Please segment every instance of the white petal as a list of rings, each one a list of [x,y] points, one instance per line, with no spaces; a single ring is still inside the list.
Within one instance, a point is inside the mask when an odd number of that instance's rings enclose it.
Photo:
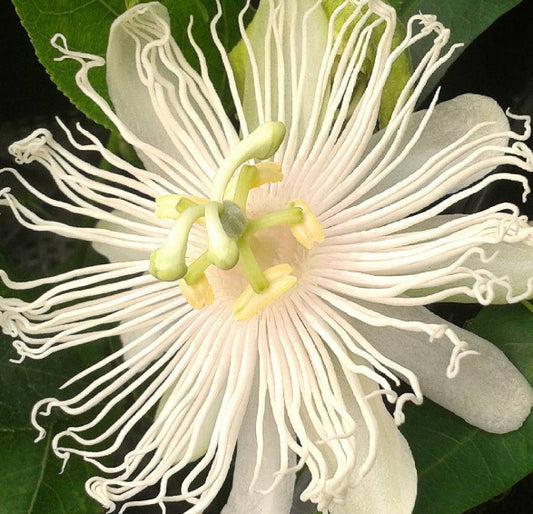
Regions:
[[[282,121],[287,127],[289,134],[294,133],[301,140],[310,120],[314,106],[314,100],[320,69],[320,63],[326,51],[328,32],[328,20],[321,6],[314,0],[301,0],[297,2],[286,2],[263,0],[247,30],[249,41],[249,49],[253,55],[248,60],[245,70],[243,105],[246,120],[250,131],[259,124],[273,120]]]
[[[115,246],[106,243],[96,242],[93,244],[93,248],[99,253],[107,258],[111,262],[125,262],[141,260],[149,260],[149,253]],[[109,228],[102,224],[97,226],[104,228]]]
[[[93,248],[99,253],[107,258],[111,262],[127,262],[141,260],[147,260],[147,270],[150,256],[150,252],[143,251],[110,244],[98,241],[92,243]],[[106,221],[99,221],[96,226],[98,228],[110,230],[120,233],[134,233],[128,230],[125,226]],[[113,211],[113,214],[119,214],[118,211]]]
[[[533,247],[525,242],[518,242],[514,243],[500,242],[483,248],[487,250],[487,255],[494,257],[488,262],[481,262],[479,255],[473,255],[465,262],[465,266],[474,269],[486,270],[498,277],[507,277],[506,286],[495,284],[493,290],[494,296],[490,303],[503,304],[517,301],[519,296],[531,297],[533,282]],[[476,300],[466,296],[458,298],[453,297],[453,301],[475,302]]]
[[[111,29],[107,54],[107,81],[109,93],[119,119],[139,139],[140,143],[134,143],[147,169],[169,175],[183,186],[183,181],[189,181],[191,193],[198,195],[202,191],[198,182],[203,182],[205,190],[209,182],[208,178],[214,173],[228,149],[229,141],[236,142],[237,136],[207,75],[199,75],[187,62],[170,34],[170,24],[167,8],[156,2],[134,6],[116,19]]]
[[[280,466],[279,453],[279,438],[276,424],[268,401],[263,420],[263,441],[265,450],[262,454],[262,464],[256,481],[252,484],[256,462],[258,447],[256,434],[257,406],[257,391],[251,395],[248,407],[239,433],[235,463],[232,489],[227,503],[221,514],[289,514],[291,509],[295,478],[295,473],[287,473],[274,489],[266,494],[259,492],[270,487]],[[294,454],[291,454],[293,462],[288,465],[293,466],[295,461]]]
[[[128,361],[142,350],[151,344],[152,342],[163,334],[163,329],[154,334],[155,335],[142,344],[138,344],[131,348],[126,350],[124,357],[123,355],[124,360]],[[126,347],[139,338],[146,332],[146,328],[142,329],[134,330],[120,334],[120,341],[123,347]]]
[[[194,443],[191,455],[189,461],[193,462],[205,455],[208,449],[219,414],[223,396],[222,391],[216,398],[212,406],[211,406],[194,438]],[[169,399],[175,392],[175,385],[166,391],[159,402],[157,408],[154,418],[156,421]],[[141,348],[134,350],[134,354],[140,350]],[[125,344],[123,337],[123,344]]]
[[[443,234],[455,236],[460,228],[456,224],[454,229],[452,223],[459,223],[470,226],[470,236],[461,235],[462,246],[454,253],[446,253],[425,262],[423,271],[440,268],[444,270],[448,266],[468,252],[470,256],[461,263],[460,270],[470,270],[471,278],[460,278],[446,283],[446,288],[452,291],[456,288],[467,287],[472,294],[455,294],[447,297],[446,301],[470,303],[493,304],[515,303],[533,296],[533,226],[511,214],[485,211],[487,216],[483,212],[473,215],[439,215],[412,226],[411,231],[428,231],[427,242],[437,241]],[[411,296],[429,295],[443,290],[444,286],[433,287],[429,284],[425,284],[425,289],[411,290],[407,294]],[[430,235],[431,229],[442,229],[440,236]],[[485,230],[481,230],[483,224],[491,221],[490,230],[487,224]],[[480,251],[472,252],[475,248]]]
[[[126,11],[125,15],[116,19],[111,28],[106,58],[107,82],[109,93],[118,116],[133,132],[147,142],[153,144],[168,154],[173,155],[175,151],[171,141],[153,107],[147,87],[141,82],[135,56],[135,41],[123,27],[124,21],[131,17],[131,11]],[[169,20],[167,9],[158,3],[151,3],[144,6],[168,24]]]
[[[453,348],[453,344],[444,338],[429,342],[427,335],[388,328],[373,328],[357,323],[357,329],[369,338],[375,348],[389,358],[414,372],[418,377],[423,394],[464,419],[469,423],[486,431],[496,433],[505,433],[519,428],[527,417],[533,404],[533,390],[527,381],[501,351],[489,342],[467,331],[454,326],[422,307],[386,307],[386,313],[400,319],[416,320],[450,326],[460,339],[468,343],[469,349],[477,351],[481,355],[470,355],[461,360],[459,374],[454,378],[447,378],[446,371]]]
[[[372,467],[368,473],[356,487],[349,489],[343,504],[334,504],[331,509],[332,514],[402,514],[411,514],[416,499],[417,487],[417,474],[415,465],[409,445],[394,423],[393,419],[385,407],[381,396],[377,396],[369,401],[378,426],[378,441],[376,457]],[[350,400],[350,392],[348,386],[341,381],[345,394],[345,400],[350,413],[358,412],[358,408],[355,402]],[[364,389],[367,394],[376,389],[375,385],[367,379],[360,377]],[[361,447],[365,447],[365,434],[362,430],[359,438]]]
[[[446,155],[445,149],[479,124],[489,122],[493,123],[482,128],[469,138],[469,142],[491,134],[503,133],[509,130],[509,123],[505,114],[495,100],[488,97],[472,94],[465,94],[448,101],[437,104],[424,130],[404,160],[400,163],[371,190],[368,196],[372,196],[388,189],[396,187],[398,183],[405,179],[421,168],[427,160],[441,152]],[[403,140],[405,144],[413,137],[427,111],[423,110],[417,112],[412,115],[405,129]],[[455,192],[480,179],[492,170],[495,166],[490,166],[471,175],[467,182],[443,192],[443,195]],[[385,129],[374,135],[369,146],[369,150],[373,148],[385,134]],[[507,137],[501,137],[490,142],[491,146],[496,145],[505,146],[507,142]],[[488,151],[483,154],[483,159],[499,155],[503,152]],[[447,169],[458,163],[460,158],[446,166]],[[428,180],[435,178],[430,176]]]

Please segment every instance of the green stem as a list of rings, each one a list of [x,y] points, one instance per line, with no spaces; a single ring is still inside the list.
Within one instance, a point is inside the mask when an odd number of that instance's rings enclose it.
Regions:
[[[525,300],[521,302],[523,306],[527,309],[532,313],[533,313],[533,306],[529,301]]]

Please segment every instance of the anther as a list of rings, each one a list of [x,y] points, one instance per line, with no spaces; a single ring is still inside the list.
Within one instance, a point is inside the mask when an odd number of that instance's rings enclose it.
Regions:
[[[201,198],[189,196],[175,195],[163,195],[156,198],[156,202],[155,217],[162,219],[177,219],[181,213],[185,211],[186,209],[195,205],[203,204],[207,203],[208,200]]]
[[[320,243],[324,241],[324,235],[320,224],[318,220],[312,212],[308,205],[302,200],[294,200],[288,204],[288,207],[296,207],[302,210],[302,221],[288,225],[292,234],[299,243],[307,249],[311,249],[316,243]]]
[[[251,187],[254,188],[258,187],[264,184],[271,183],[279,182],[283,180],[283,175],[281,171],[281,164],[276,162],[268,161],[264,161],[256,164],[255,166],[257,171],[255,180],[252,183]]]
[[[292,269],[290,265],[286,264],[280,264],[264,270],[264,274],[270,285],[259,294],[255,293],[251,286],[248,286],[235,302],[233,306],[233,310],[234,318],[239,321],[243,321],[251,318],[269,304],[282,295],[295,285],[297,279],[292,274]]]
[[[213,303],[214,299],[214,294],[205,274],[203,272],[191,285],[184,279],[179,280],[179,286],[184,296],[193,309],[199,310]]]

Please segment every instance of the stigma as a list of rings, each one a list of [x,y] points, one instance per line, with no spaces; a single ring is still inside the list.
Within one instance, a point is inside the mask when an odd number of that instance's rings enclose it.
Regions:
[[[223,271],[229,270],[239,264],[249,284],[232,306],[234,318],[242,321],[252,317],[295,285],[296,281],[289,263],[280,264],[263,270],[259,264],[251,244],[254,237],[263,230],[278,226],[287,226],[298,243],[307,249],[323,241],[324,237],[319,221],[304,201],[299,199],[292,200],[284,209],[277,209],[255,217],[249,217],[247,213],[248,197],[251,189],[282,181],[283,176],[280,163],[268,161],[278,150],[285,135],[285,126],[279,122],[268,122],[260,126],[239,142],[223,161],[214,178],[212,191],[209,198],[202,198],[177,195],[166,195],[156,198],[155,216],[175,221],[161,247],[151,253],[149,271],[156,279],[164,281],[177,281],[185,298],[194,309],[201,309],[214,302],[214,294],[205,273],[210,266]],[[195,223],[204,225],[207,236],[206,251],[191,261],[186,261],[190,233]],[[256,160],[254,165],[245,163]]]

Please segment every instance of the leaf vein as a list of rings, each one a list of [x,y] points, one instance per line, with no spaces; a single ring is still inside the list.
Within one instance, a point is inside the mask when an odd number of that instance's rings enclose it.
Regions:
[[[50,427],[46,439],[43,457],[41,461],[40,471],[38,479],[36,485],[34,493],[33,493],[28,511],[28,514],[32,513],[40,489],[43,482],[45,469],[46,469],[47,461],[49,454],[50,445],[52,433],[52,427]]]

